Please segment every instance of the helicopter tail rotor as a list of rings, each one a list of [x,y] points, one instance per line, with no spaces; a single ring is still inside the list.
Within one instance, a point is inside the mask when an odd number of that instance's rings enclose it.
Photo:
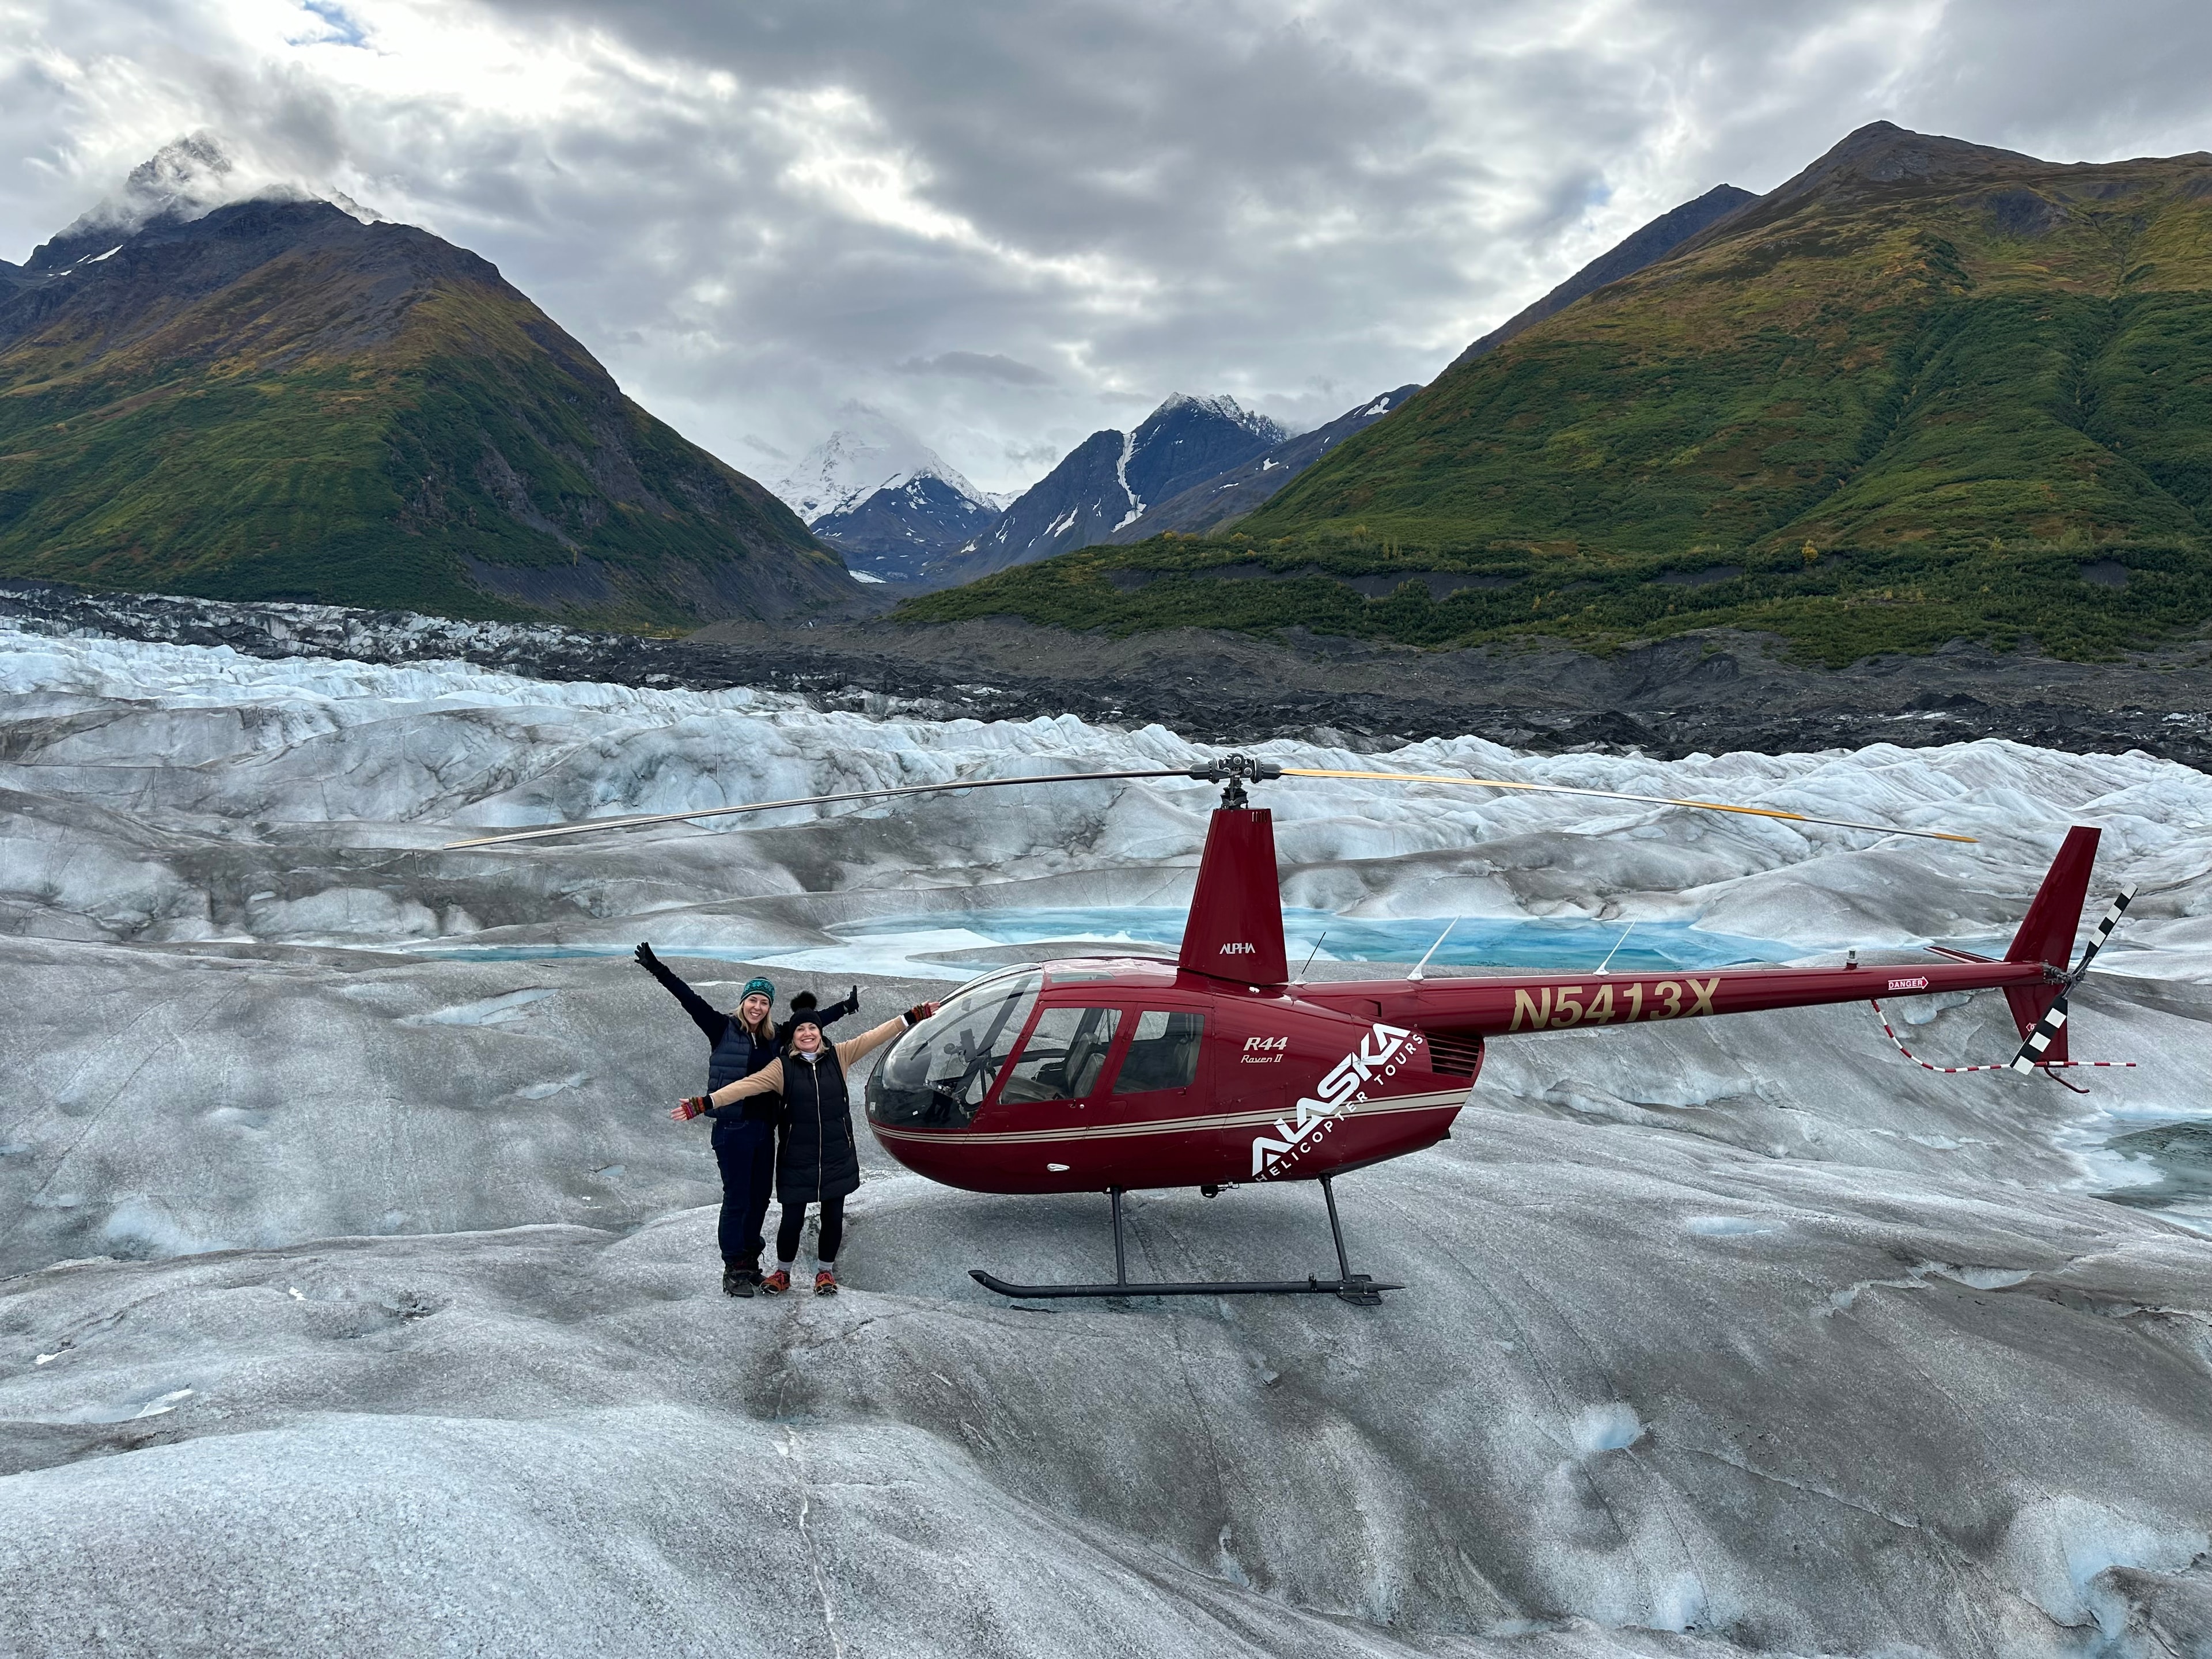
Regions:
[[[2137,890],[2130,885],[2117,896],[2083,949],[2079,963],[2066,975],[2033,1026],[2022,1029],[2023,1043],[2011,1063],[2012,1069],[2025,1073],[2068,1061],[2066,1024],[2069,1016],[2067,993],[2087,974],[2092,963],[2118,926]],[[2020,995],[2034,995],[2041,988],[2030,988]],[[2018,996],[2013,997],[2016,1020],[2019,1008]]]
[[[2007,1000],[2023,1046],[2014,1065],[2020,1069],[2066,1059],[2064,991],[2069,988],[2066,966],[2080,921],[2100,836],[2097,828],[2076,826],[2069,832],[2038,890],[2007,952],[2006,961],[2039,963],[2045,966],[2046,983],[2007,988]]]

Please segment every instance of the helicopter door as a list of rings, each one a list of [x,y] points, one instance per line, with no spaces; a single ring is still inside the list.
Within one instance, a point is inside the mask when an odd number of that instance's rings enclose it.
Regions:
[[[1062,1007],[1043,1009],[1013,1062],[998,1099],[1002,1106],[1056,1103],[1077,1109],[1097,1093],[1105,1076],[1123,1015],[1113,1007]]]
[[[1188,1088],[1196,1082],[1204,1032],[1204,1015],[1194,1011],[1150,1009],[1139,1012],[1112,1091],[1116,1097]]]
[[[1102,1109],[1118,1119],[1137,1120],[1176,1115],[1186,1110],[1197,1092],[1204,1053],[1205,1015],[1197,1010],[1152,1008],[1132,1010],[1124,1016],[1128,1036]]]

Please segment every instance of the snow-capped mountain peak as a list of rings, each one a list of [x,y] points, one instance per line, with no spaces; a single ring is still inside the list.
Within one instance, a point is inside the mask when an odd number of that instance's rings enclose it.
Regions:
[[[927,578],[936,583],[968,580],[998,569],[1112,538],[1138,523],[1151,506],[1256,459],[1288,435],[1275,421],[1243,408],[1231,396],[1170,395],[1131,431],[1108,429],[1094,433],[1006,509],[996,524],[931,567]]]
[[[214,134],[200,131],[170,143],[131,171],[119,190],[104,198],[52,239],[52,248],[68,251],[71,262],[83,263],[90,257],[79,250],[94,237],[128,237],[155,221],[191,222],[218,208],[242,200],[327,201],[365,224],[378,222],[383,216],[336,189],[311,187],[241,157]],[[58,253],[43,263],[52,268]]]
[[[912,433],[866,408],[849,406],[841,412],[841,426],[812,448],[771,489],[811,526],[824,518],[856,510],[878,491],[898,490],[921,478],[936,478],[985,510],[997,511],[994,502]]]
[[[1256,411],[1246,410],[1231,395],[1196,396],[1178,392],[1169,395],[1147,420],[1146,424],[1165,418],[1186,409],[1224,420],[1241,427],[1272,444],[1282,441],[1290,433],[1273,420]]]
[[[866,580],[907,580],[916,574],[923,561],[974,536],[998,516],[1005,502],[979,490],[913,434],[874,411],[855,404],[840,411],[841,425],[771,488],[823,539],[844,553],[849,571]]]

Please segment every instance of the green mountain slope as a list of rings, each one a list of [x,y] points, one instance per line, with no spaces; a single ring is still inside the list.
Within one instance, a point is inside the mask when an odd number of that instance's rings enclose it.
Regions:
[[[700,450],[629,400],[592,356],[482,259],[410,226],[365,225],[325,203],[258,201],[224,208],[190,222],[158,219],[131,235],[88,228],[46,245],[23,268],[0,269],[0,574],[239,599],[285,598],[653,630],[816,609],[853,592],[842,564],[765,489]]]
[[[1879,125],[1855,134],[1796,179],[1717,223],[1663,260],[1594,293],[1486,355],[1455,366],[1396,413],[1346,441],[1237,527],[1243,538],[1094,550],[914,605],[915,613],[1003,611],[1125,629],[1196,622],[1252,628],[1291,623],[1437,644],[1536,632],[1596,644],[1718,623],[1773,629],[1832,661],[1972,635],[2094,653],[2212,617],[2212,156],[2066,167]]]

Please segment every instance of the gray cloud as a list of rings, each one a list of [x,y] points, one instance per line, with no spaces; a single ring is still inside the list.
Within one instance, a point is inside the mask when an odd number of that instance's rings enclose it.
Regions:
[[[244,169],[337,191],[483,252],[593,349],[647,405],[721,453],[802,452],[856,398],[910,428],[985,488],[1024,483],[1054,454],[1172,391],[1224,392],[1293,426],[1327,419],[1366,392],[1431,376],[1467,343],[1646,219],[1720,181],[1769,188],[1858,124],[1878,118],[2071,161],[2212,147],[2200,85],[2212,14],[2168,0],[2090,9],[2065,0],[1614,0],[1182,4],[1180,0],[992,0],[920,8],[901,0],[763,0],[711,9],[666,0],[320,0],[272,33],[268,12],[205,0],[22,0],[0,15],[1,252],[14,258],[117,188],[128,169],[185,131],[215,131]]]
[[[998,353],[988,354],[957,350],[945,352],[929,359],[911,358],[893,366],[902,374],[945,375],[1018,386],[1046,386],[1053,383],[1054,377],[1042,370]]]

